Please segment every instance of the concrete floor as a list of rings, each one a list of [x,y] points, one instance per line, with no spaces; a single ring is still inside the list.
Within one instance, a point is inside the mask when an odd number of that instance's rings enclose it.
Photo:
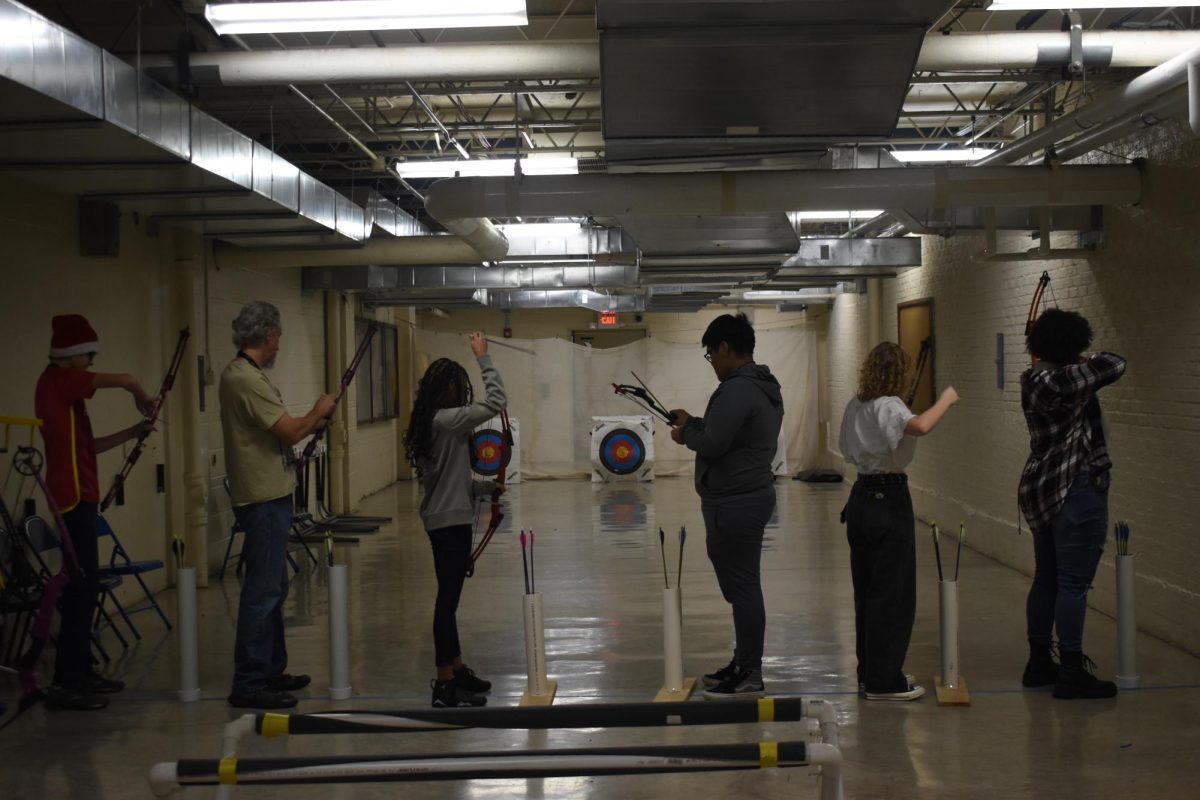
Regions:
[[[847,494],[843,486],[810,486],[786,480],[778,483],[779,506],[763,559],[768,612],[766,680],[769,693],[823,698],[839,704],[848,798],[1192,798],[1200,781],[1200,661],[1146,636],[1137,640],[1142,687],[1111,701],[1055,701],[1047,691],[1021,690],[1025,577],[967,550],[961,574],[962,668],[974,700],[970,708],[938,708],[930,677],[939,669],[936,579],[928,537],[918,536],[920,580],[917,621],[907,666],[931,692],[917,703],[869,704],[856,695],[852,597],[843,527],[835,520]],[[728,661],[733,628],[704,554],[702,522],[690,478],[666,478],[652,484],[595,486],[583,481],[529,482],[510,489],[508,519],[466,586],[459,617],[467,661],[496,683],[491,704],[515,705],[524,687],[521,563],[513,525],[537,530],[537,587],[544,595],[549,668],[561,703],[650,700],[662,682],[659,524],[668,531],[668,562],[674,570],[674,534],[682,524],[690,531],[683,569],[685,673],[696,676]],[[146,614],[136,618],[146,637],[108,670],[131,684],[107,711],[87,714],[32,710],[0,736],[0,798],[147,798],[146,771],[156,761],[220,756],[221,727],[238,713],[226,706],[238,583],[231,576],[200,592],[202,701],[184,706],[175,701],[175,640]],[[395,523],[336,554],[351,570],[351,652],[354,699],[339,707],[394,708],[427,707],[433,655],[429,632],[434,584],[429,546],[415,513],[416,490],[406,482],[368,499],[361,512],[394,515]],[[817,797],[817,779],[809,769],[714,774],[298,787],[248,787],[233,794],[252,798],[652,798],[684,796],[762,798]],[[247,741],[242,756],[436,752],[635,744],[722,743],[806,738],[803,724],[777,724],[642,730],[474,731]],[[292,671],[312,673],[313,688],[301,694],[300,712],[329,709],[324,573],[307,569],[294,583],[286,611]],[[1115,624],[1092,613],[1085,646],[1109,677],[1115,668]],[[192,788],[183,797],[212,797],[214,789]],[[4,678],[3,697],[13,698],[16,685]]]

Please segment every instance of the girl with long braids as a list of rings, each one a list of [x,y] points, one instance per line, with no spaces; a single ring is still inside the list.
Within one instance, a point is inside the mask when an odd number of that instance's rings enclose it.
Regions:
[[[871,350],[861,368],[857,392],[845,408],[840,433],[840,448],[845,461],[857,468],[857,476],[841,518],[847,527],[855,605],[858,685],[867,700],[916,700],[924,694],[924,688],[913,684],[903,669],[915,617],[916,597],[915,522],[905,469],[915,455],[915,438],[929,434],[959,397],[953,387],[947,387],[932,407],[916,416],[899,397],[911,379],[912,359],[894,342],[883,342]]]
[[[464,367],[449,358],[433,361],[421,379],[404,442],[407,456],[424,488],[419,511],[432,547],[438,586],[433,623],[436,677],[431,683],[433,708],[486,706],[485,694],[492,684],[480,678],[463,662],[455,615],[469,565],[477,498],[491,493],[491,487],[474,482],[470,463],[470,432],[499,413],[507,403],[501,378],[487,352],[487,341],[481,331],[469,335],[469,343],[481,371],[485,389],[483,402],[474,402],[471,381]]]

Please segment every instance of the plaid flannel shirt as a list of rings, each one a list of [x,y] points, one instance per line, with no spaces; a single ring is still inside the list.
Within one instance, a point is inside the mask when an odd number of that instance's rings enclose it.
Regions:
[[[1100,405],[1095,393],[1101,388],[1118,380],[1125,370],[1126,361],[1113,353],[1100,352],[1088,356],[1082,363],[1059,367],[1041,364],[1026,371],[1021,377],[1022,407],[1030,434],[1031,452],[1021,476],[1018,495],[1020,509],[1034,533],[1048,529],[1061,509],[1071,484],[1082,470],[1094,473],[1109,470],[1111,464],[1106,445]]]

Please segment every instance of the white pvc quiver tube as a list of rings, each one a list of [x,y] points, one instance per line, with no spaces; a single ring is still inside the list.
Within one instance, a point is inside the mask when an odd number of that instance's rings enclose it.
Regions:
[[[663,589],[664,670],[664,689],[671,692],[682,691],[684,682],[682,662],[681,607],[681,594],[680,587]]]
[[[527,693],[532,696],[545,696],[549,691],[546,667],[542,594],[538,593],[525,594],[523,600],[527,671]]]
[[[1139,681],[1136,665],[1136,636],[1137,630],[1135,610],[1135,564],[1133,555],[1120,555],[1116,556],[1118,651],[1118,664],[1116,683],[1121,689],[1138,687]]]
[[[201,691],[199,686],[198,667],[196,572],[192,566],[176,570],[178,606],[177,611],[178,620],[179,680],[178,698],[182,702],[194,702],[200,699]]]
[[[941,682],[945,688],[957,688],[959,681],[959,631],[957,585],[957,581],[939,581],[939,603],[941,624],[940,633],[941,657]]]
[[[328,566],[330,669],[330,697],[334,700],[344,700],[352,697],[349,676],[348,609],[347,605],[348,567],[342,564]]]

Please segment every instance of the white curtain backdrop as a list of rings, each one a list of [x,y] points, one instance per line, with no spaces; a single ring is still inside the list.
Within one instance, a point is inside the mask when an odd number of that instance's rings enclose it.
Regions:
[[[504,340],[533,354],[494,344],[488,347],[506,388],[509,413],[522,421],[522,468],[525,479],[585,477],[590,473],[590,425],[592,416],[638,414],[638,407],[630,400],[613,394],[612,383],[635,383],[631,370],[642,378],[668,409],[682,408],[694,415],[703,415],[708,398],[719,382],[705,360],[698,335],[694,343],[678,344],[651,337],[619,348],[595,349],[559,339]],[[781,382],[785,409],[784,429],[789,465],[793,472],[817,465],[817,345],[815,332],[798,328],[757,331],[755,361],[768,366]],[[452,358],[466,367],[479,397],[483,391],[465,335],[416,330],[416,364],[423,366],[440,357]],[[666,423],[656,425],[656,475],[691,474],[695,454],[671,441]]]

